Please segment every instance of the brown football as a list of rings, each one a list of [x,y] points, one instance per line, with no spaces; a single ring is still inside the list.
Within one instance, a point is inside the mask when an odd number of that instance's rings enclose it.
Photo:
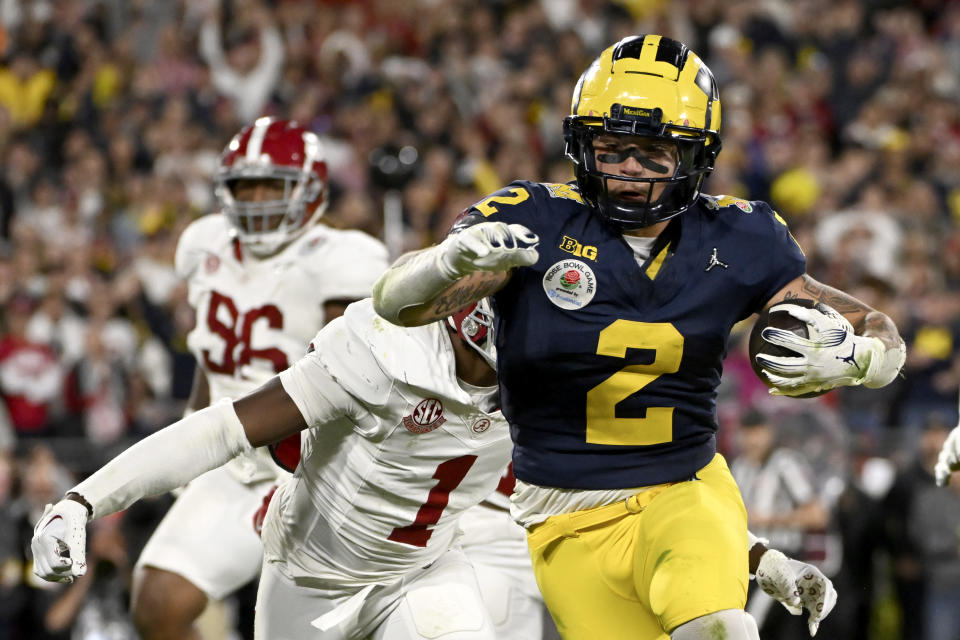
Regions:
[[[771,326],[790,331],[802,337],[808,337],[807,325],[784,311],[779,311],[772,313],[766,310],[760,313],[751,331],[749,342],[749,353],[750,363],[755,373],[762,382],[769,387],[775,387],[762,372],[756,360],[756,355],[760,353],[777,356],[799,356],[796,352],[781,346],[769,343],[761,337],[761,331],[766,327]],[[808,308],[815,308],[824,312],[829,308],[814,300],[798,298],[787,302]],[[812,398],[825,394],[829,390],[824,390],[791,397],[804,398]]]

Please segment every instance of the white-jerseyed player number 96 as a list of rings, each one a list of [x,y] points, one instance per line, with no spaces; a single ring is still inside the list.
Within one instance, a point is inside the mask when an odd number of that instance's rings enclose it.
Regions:
[[[255,358],[267,360],[272,363],[275,373],[280,373],[288,367],[287,355],[280,349],[275,347],[260,349],[253,349],[250,344],[253,326],[259,320],[265,321],[271,329],[283,329],[283,314],[277,306],[269,304],[250,309],[241,314],[232,298],[212,290],[206,318],[207,326],[211,332],[221,337],[226,342],[220,362],[214,361],[208,349],[203,349],[202,354],[205,365],[210,372],[232,376],[237,368],[247,365]],[[221,309],[225,311],[231,324],[226,324]],[[238,354],[237,347],[241,347]]]

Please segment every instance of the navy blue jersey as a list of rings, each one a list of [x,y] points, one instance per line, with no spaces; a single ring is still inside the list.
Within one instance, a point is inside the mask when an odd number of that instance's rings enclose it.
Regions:
[[[640,266],[622,234],[591,214],[574,185],[516,182],[473,206],[461,225],[477,221],[501,221],[526,225],[540,237],[538,263],[515,270],[507,286],[494,296],[498,368],[503,412],[512,427],[515,476],[526,482],[549,487],[599,489],[636,487],[689,478],[712,458],[716,449],[715,401],[730,330],[735,323],[757,311],[786,284],[805,272],[805,258],[782,220],[766,203],[703,195],[694,207],[673,219],[655,243],[650,258]]]

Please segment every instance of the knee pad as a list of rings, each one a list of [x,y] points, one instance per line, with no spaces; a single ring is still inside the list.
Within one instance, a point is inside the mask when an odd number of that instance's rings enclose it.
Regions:
[[[741,609],[728,609],[711,613],[692,620],[674,629],[670,636],[671,640],[709,640],[719,637],[723,637],[729,640],[759,640],[759,636],[756,623],[751,616]]]

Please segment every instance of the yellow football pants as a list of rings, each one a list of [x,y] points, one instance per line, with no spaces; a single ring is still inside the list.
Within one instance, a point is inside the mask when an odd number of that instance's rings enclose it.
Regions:
[[[745,607],[748,581],[747,518],[741,495],[723,457],[717,454],[710,463],[696,473],[697,480],[646,487],[629,499],[611,505],[555,516],[529,529],[528,538],[537,584],[564,640],[667,640],[672,629],[693,619],[717,611]]]

